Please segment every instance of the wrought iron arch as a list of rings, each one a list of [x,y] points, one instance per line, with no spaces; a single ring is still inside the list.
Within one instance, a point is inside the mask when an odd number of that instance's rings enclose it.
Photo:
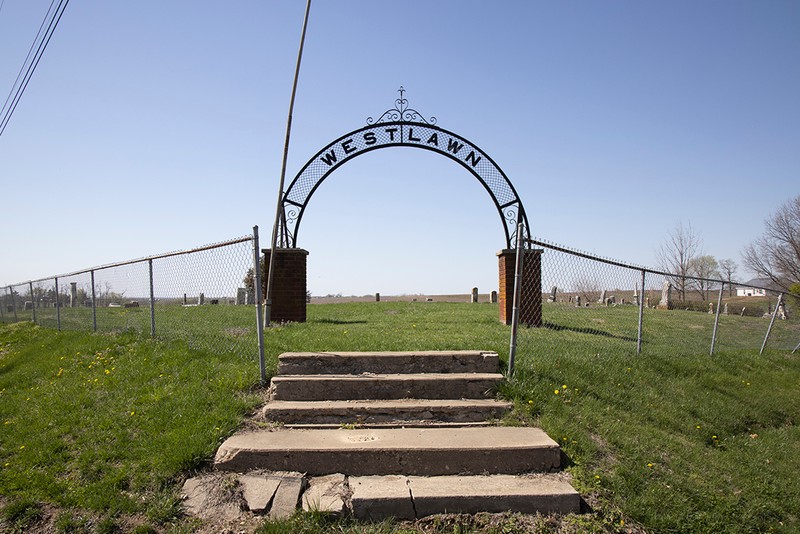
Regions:
[[[507,248],[515,248],[518,223],[523,223],[523,238],[529,237],[527,216],[517,192],[503,171],[485,152],[463,137],[437,126],[435,116],[427,120],[418,112],[408,107],[408,101],[403,97],[404,89],[400,87],[400,98],[395,100],[395,108],[387,110],[376,120],[371,117],[367,118],[367,126],[351,131],[330,143],[311,158],[294,178],[282,196],[282,213],[279,222],[279,247],[295,249],[298,231],[305,210],[314,192],[331,173],[346,162],[359,155],[378,149],[401,146],[420,148],[439,153],[457,162],[475,176],[491,196],[503,224]]]

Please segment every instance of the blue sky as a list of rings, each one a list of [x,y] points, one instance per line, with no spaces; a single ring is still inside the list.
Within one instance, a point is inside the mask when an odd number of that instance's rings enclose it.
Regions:
[[[607,2],[315,1],[312,7],[296,103],[287,174],[289,181],[320,148],[392,106],[401,84],[412,107],[483,149],[505,171],[524,203],[534,236],[632,263],[655,265],[655,251],[677,223],[691,224],[702,236],[706,253],[740,262],[740,251],[762,232],[764,218],[800,191],[800,7],[796,1]],[[215,242],[246,234],[258,224],[265,244],[273,222],[291,84],[305,1],[169,1],[110,2],[88,0],[71,2],[0,143],[1,284],[14,283],[106,263]],[[332,174],[311,198],[297,244],[309,251],[309,288],[313,294],[467,293],[473,285],[486,292],[497,287],[497,251],[504,247],[503,227],[487,193],[473,176],[447,158],[421,150],[396,147],[359,156]],[[0,15],[0,94],[5,100],[50,2],[46,0],[5,0]]]

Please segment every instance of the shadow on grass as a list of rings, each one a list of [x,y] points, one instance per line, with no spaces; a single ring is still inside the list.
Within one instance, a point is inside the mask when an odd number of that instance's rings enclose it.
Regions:
[[[324,319],[318,319],[316,320],[308,321],[310,322],[328,324],[344,325],[349,324],[367,324],[367,321],[363,320],[346,320]]]
[[[586,328],[558,325],[548,321],[543,321],[542,328],[559,331],[565,330],[577,333],[587,334],[616,339],[627,341],[637,342],[637,338],[629,336],[617,335],[612,333],[591,328]]]

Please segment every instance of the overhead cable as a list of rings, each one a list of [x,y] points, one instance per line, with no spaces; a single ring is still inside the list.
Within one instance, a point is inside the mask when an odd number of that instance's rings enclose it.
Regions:
[[[60,0],[54,10],[56,0],[52,0],[47,12],[27,55],[18,75],[0,112],[0,135],[1,137],[22,96],[25,91],[36,68],[70,0]]]

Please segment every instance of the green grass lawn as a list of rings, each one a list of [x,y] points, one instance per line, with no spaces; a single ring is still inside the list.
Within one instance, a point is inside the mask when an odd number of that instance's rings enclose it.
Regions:
[[[515,401],[516,409],[507,424],[538,424],[563,446],[573,483],[594,511],[583,515],[526,522],[512,515],[497,521],[478,518],[450,518],[410,524],[366,524],[301,516],[284,523],[265,524],[261,531],[420,532],[516,531],[523,525],[564,531],[743,532],[797,532],[800,528],[800,435],[795,424],[800,412],[800,355],[772,349],[758,356],[764,320],[727,316],[717,354],[708,357],[710,330],[706,313],[647,311],[644,354],[635,355],[636,312],[631,306],[592,311],[586,318],[545,308],[547,328],[522,330],[514,381],[503,386],[501,394]],[[136,332],[100,334],[42,328],[26,323],[0,326],[0,520],[6,532],[26,532],[41,517],[56,514],[55,529],[62,532],[192,532],[199,524],[180,515],[178,492],[184,478],[209,467],[216,448],[259,403],[258,366],[250,350],[210,351],[202,340],[251,339],[255,319],[240,306],[160,309],[162,324],[180,325],[183,333],[154,341]],[[498,323],[496,305],[482,304],[385,302],[310,305],[308,323],[276,327],[265,333],[269,375],[282,351],[344,350],[485,349],[508,356],[509,328]],[[786,340],[778,347],[797,344],[797,323],[777,324]],[[147,312],[105,318],[129,325]]]

